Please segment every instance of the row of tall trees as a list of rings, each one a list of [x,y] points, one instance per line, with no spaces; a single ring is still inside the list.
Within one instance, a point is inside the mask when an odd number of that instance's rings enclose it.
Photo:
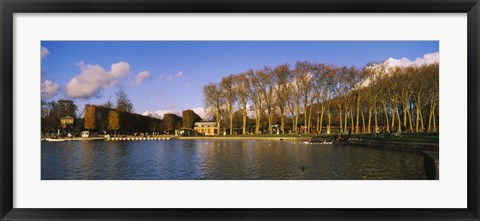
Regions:
[[[74,104],[75,103],[71,100],[62,99],[57,101],[41,101],[41,128],[42,132],[55,132],[59,129],[60,125],[60,119],[67,116],[71,117],[76,118],[77,116],[78,107]],[[71,125],[74,126],[76,125]]]
[[[267,67],[257,70],[250,70],[236,75],[232,74],[222,78],[220,82],[206,84],[203,89],[204,105],[217,124],[218,130],[223,122],[232,135],[233,131],[234,112],[241,112],[242,124],[242,135],[247,133],[247,120],[249,113],[255,119],[255,133],[260,133],[261,125],[266,121],[268,133],[272,133],[273,124],[280,122],[280,133],[286,133],[286,128],[290,127],[292,133],[330,133],[333,124],[340,131],[350,131],[354,133],[393,132],[401,131],[406,132],[437,132],[439,115],[438,111],[439,95],[439,63],[421,66],[399,67],[392,67],[384,63],[376,64],[372,63],[360,68],[352,66],[339,66],[300,61],[292,69],[288,63],[271,68]],[[302,131],[298,130],[302,119]],[[286,125],[287,119],[292,125]]]
[[[87,104],[84,110],[84,128],[88,130],[95,130],[101,132],[108,132],[126,134],[131,134],[137,132],[151,132],[149,133],[163,132],[164,128],[164,125],[161,119],[154,118],[147,116],[142,115],[118,110],[118,109],[109,108],[102,105],[98,106],[97,105]]]
[[[41,128],[42,132],[54,132],[58,130],[61,126],[60,119],[68,116],[74,118],[74,125],[69,125],[79,132],[84,129],[84,123],[81,114],[78,113],[78,108],[74,101],[66,99],[61,99],[57,101],[41,101]],[[115,93],[116,100],[115,104],[110,101],[110,99],[105,103],[99,106],[109,109],[115,109],[121,112],[133,112],[133,105],[131,101],[123,90],[120,90]],[[96,125],[90,128],[99,128],[106,129],[106,121],[102,123],[105,125]],[[111,113],[113,114],[112,119],[115,118],[116,113]],[[99,111],[99,115],[103,112]],[[86,118],[91,121],[88,117]]]
[[[115,93],[116,99],[115,104],[109,100],[105,103],[100,105],[86,104],[84,110],[83,118],[77,114],[78,108],[72,100],[42,101],[41,120],[41,124],[42,132],[56,132],[61,126],[61,118],[69,116],[75,118],[75,125],[70,125],[78,132],[85,130],[92,130],[100,132],[106,132],[128,134],[136,132],[156,132],[173,134],[179,128],[184,127],[193,129],[195,122],[202,120],[193,110],[186,110],[182,112],[182,117],[172,114],[165,114],[162,120],[149,116],[145,116],[133,113],[133,105],[131,101],[122,89]]]

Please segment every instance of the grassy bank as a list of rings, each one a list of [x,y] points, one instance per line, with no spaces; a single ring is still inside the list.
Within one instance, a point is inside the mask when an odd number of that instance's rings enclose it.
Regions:
[[[363,140],[373,141],[390,142],[414,143],[439,144],[439,135],[437,134],[403,134],[400,136],[378,136],[367,134],[360,134],[356,135],[351,136]]]
[[[410,143],[433,144],[439,144],[439,138],[438,134],[403,134],[400,136],[377,136],[370,134],[352,134],[351,137],[360,139],[366,141],[390,142],[393,143]],[[287,134],[283,135],[269,134],[263,134],[261,135],[231,135],[209,136],[182,137],[177,137],[180,139],[270,139],[307,140],[311,138],[316,139],[324,139],[329,140],[334,138],[335,134],[324,134],[320,135],[304,134],[295,135]]]

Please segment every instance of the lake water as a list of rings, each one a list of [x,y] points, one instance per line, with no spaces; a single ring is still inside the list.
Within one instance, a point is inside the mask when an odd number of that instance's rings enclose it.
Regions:
[[[42,180],[191,180],[198,179],[221,180],[255,180],[259,179],[276,180],[354,180],[362,179],[417,180],[426,179],[423,156],[418,152],[387,150],[364,147],[337,145],[307,144],[291,141],[241,140],[147,140],[143,141],[76,141],[54,142],[41,141],[41,174]]]

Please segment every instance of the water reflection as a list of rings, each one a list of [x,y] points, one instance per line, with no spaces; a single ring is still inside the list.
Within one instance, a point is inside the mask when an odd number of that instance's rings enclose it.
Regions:
[[[332,145],[308,145],[286,141],[224,140],[180,140],[160,141],[147,140],[143,141],[79,141],[57,142],[42,142],[42,179],[47,180],[80,179],[151,180],[207,179],[226,180],[238,179],[247,180],[267,179],[272,180],[316,180],[331,179],[338,180],[377,179],[400,180],[413,180],[426,179],[423,161],[423,155],[417,152],[408,152],[389,150],[385,150],[363,147]]]

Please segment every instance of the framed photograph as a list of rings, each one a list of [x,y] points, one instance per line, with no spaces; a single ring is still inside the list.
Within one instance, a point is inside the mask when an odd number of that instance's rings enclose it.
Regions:
[[[274,0],[250,2],[234,1],[73,1],[1,1],[1,125],[0,220],[113,220],[156,219],[160,220],[235,219],[257,220],[276,219],[296,220],[323,219],[479,220],[479,163],[478,141],[479,7],[478,0],[456,1],[451,0],[417,1],[286,1]]]

